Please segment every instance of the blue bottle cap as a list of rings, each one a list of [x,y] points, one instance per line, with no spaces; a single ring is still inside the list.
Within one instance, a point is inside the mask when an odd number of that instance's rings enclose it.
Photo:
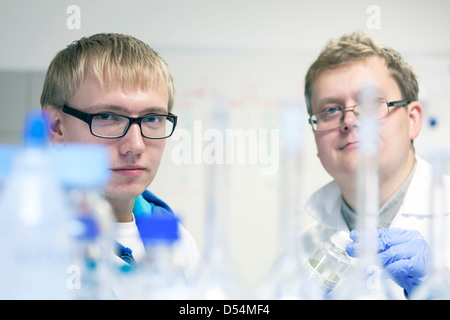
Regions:
[[[168,243],[170,244],[178,240],[179,236],[178,229],[178,221],[175,217],[169,216],[143,216],[136,219],[136,223],[138,228],[140,232],[141,237],[144,243]]]
[[[25,122],[23,133],[24,144],[27,146],[38,147],[42,147],[46,145],[48,141],[48,137],[47,126],[48,120],[40,111],[36,110],[28,113],[26,117]]]
[[[77,240],[93,240],[98,236],[99,232],[99,227],[97,221],[90,215],[85,215],[87,216],[82,216],[77,218],[76,220],[76,224],[77,224],[76,230],[73,231],[74,235]]]

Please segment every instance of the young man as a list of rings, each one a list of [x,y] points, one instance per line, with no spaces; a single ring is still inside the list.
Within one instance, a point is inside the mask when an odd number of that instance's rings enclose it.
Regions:
[[[401,297],[404,290],[409,296],[426,275],[426,267],[429,260],[429,191],[431,179],[431,169],[428,163],[416,156],[413,141],[419,134],[422,123],[422,107],[418,100],[418,85],[415,74],[398,53],[390,48],[376,44],[364,34],[358,32],[341,37],[338,41],[330,41],[309,69],[305,79],[305,98],[320,160],[325,170],[335,179],[313,194],[305,203],[305,210],[316,219],[318,224],[310,229],[307,235],[324,240],[337,230],[353,230],[358,227],[357,218],[357,186],[358,152],[360,144],[360,129],[359,116],[361,112],[358,96],[369,83],[377,88],[378,97],[373,101],[373,110],[379,125],[378,139],[379,147],[378,169],[379,179],[379,221],[378,244],[380,251],[378,255],[384,268],[398,285],[395,289],[397,297]],[[357,244],[351,244],[347,251],[352,255]]]
[[[174,96],[174,86],[172,76],[166,64],[159,55],[146,44],[134,37],[118,34],[97,34],[74,42],[55,56],[48,69],[41,98],[41,107],[49,116],[51,142],[56,144],[73,143],[98,143],[107,145],[111,156],[110,181],[105,190],[105,196],[113,208],[116,220],[116,239],[118,243],[118,255],[125,261],[140,260],[145,252],[135,220],[135,213],[173,215],[171,208],[147,190],[156,175],[165,145],[165,139],[171,135],[176,125],[176,116],[171,114]],[[190,233],[180,225],[180,242],[187,266],[186,272],[190,273],[195,269],[200,257],[197,247]]]

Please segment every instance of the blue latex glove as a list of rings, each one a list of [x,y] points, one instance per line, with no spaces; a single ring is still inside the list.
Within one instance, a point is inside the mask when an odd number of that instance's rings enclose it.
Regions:
[[[426,275],[426,268],[430,253],[430,249],[427,243],[423,238],[420,232],[412,230],[406,230],[395,228],[377,229],[378,243],[378,255],[381,264],[397,284],[406,290],[407,294],[410,295],[413,289],[420,284]],[[358,250],[358,242],[353,242],[347,246],[347,253],[353,257]],[[358,234],[358,230],[354,230],[349,234],[352,240],[357,240]]]

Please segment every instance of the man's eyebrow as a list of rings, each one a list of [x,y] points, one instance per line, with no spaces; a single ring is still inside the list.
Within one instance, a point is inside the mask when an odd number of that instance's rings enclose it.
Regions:
[[[94,105],[87,108],[89,113],[113,112],[117,112],[116,113],[125,115],[130,114],[130,110],[127,108],[120,106],[114,105],[102,104],[100,105]],[[163,107],[159,107],[155,106],[156,107],[150,107],[146,108],[139,112],[141,115],[152,114],[166,114],[168,113],[167,109]]]
[[[332,96],[327,96],[329,97],[325,97],[318,100],[317,105],[320,106],[322,106],[331,103],[339,104],[342,103],[342,99],[338,97]]]
[[[342,106],[345,104],[343,100],[338,97],[334,96],[328,96],[320,99],[313,105],[316,107],[313,107],[313,113],[319,112],[323,111],[323,110],[326,105],[333,104]]]

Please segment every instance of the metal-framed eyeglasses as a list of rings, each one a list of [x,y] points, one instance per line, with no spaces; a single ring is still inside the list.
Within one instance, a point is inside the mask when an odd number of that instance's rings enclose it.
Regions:
[[[327,131],[339,128],[344,120],[345,113],[351,111],[358,119],[364,110],[357,105],[346,107],[341,106],[337,104],[326,105],[323,111],[310,115],[309,122],[314,131]],[[381,98],[373,100],[373,106],[370,106],[372,114],[376,119],[381,119],[388,116],[390,107],[406,106],[411,102],[405,99],[403,100],[388,102]]]
[[[97,137],[109,139],[120,138],[126,135],[130,127],[133,123],[137,123],[140,128],[142,136],[149,139],[164,139],[171,136],[177,124],[177,116],[171,113],[167,114],[151,114],[144,116],[135,118],[111,113],[87,113],[73,108],[67,105],[63,105],[61,110],[65,113],[73,116],[87,123],[89,126],[91,134]]]

